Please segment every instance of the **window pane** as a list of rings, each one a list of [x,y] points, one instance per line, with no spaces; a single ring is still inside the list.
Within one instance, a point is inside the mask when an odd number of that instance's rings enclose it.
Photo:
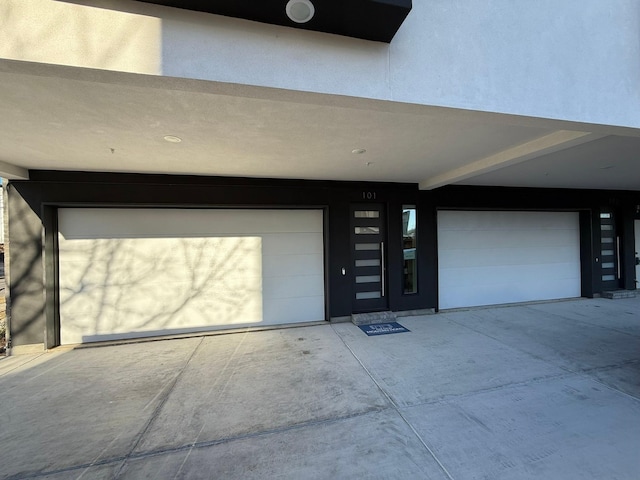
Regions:
[[[355,262],[355,266],[358,267],[373,267],[380,266],[380,259],[367,259],[363,260],[356,260]]]
[[[371,275],[367,276],[356,276],[356,283],[380,283],[381,279],[380,275]]]
[[[380,298],[381,296],[381,292],[379,291],[375,291],[373,292],[357,292],[356,295],[356,299],[369,299]]]
[[[355,227],[355,233],[358,234],[379,234],[380,230],[379,227],[375,226],[369,226],[365,227]]]
[[[355,246],[355,250],[360,251],[375,251],[380,250],[380,244],[378,243],[357,243]]]
[[[355,211],[354,213],[354,217],[357,218],[379,218],[379,211]]]
[[[403,290],[405,294],[410,294],[417,293],[417,254],[416,249],[417,245],[416,238],[417,226],[416,209],[415,205],[404,205],[403,210]]]

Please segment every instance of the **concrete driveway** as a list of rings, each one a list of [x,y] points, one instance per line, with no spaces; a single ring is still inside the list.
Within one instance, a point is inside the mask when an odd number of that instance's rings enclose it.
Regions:
[[[70,479],[74,478],[301,479],[377,478],[384,479],[640,479],[640,299],[582,300],[455,312],[399,319],[411,332],[369,338],[353,324],[339,324],[211,336],[52,352],[35,356],[17,356],[0,360],[0,478]]]

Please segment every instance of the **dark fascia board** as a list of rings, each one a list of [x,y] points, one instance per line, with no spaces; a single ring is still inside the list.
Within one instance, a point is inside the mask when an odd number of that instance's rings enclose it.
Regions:
[[[287,0],[141,0],[148,3],[245,19],[266,23],[341,35],[375,41],[390,43],[412,7],[412,0],[311,0],[315,8],[315,15],[308,23],[302,24],[295,23],[288,18],[285,12]]]
[[[282,188],[291,187],[314,188],[329,188],[349,190],[372,189],[411,191],[418,191],[418,183],[412,183],[354,181],[312,180],[254,177],[233,177],[194,175],[106,172],[65,171],[46,170],[29,170],[29,180],[11,180],[12,184],[46,183],[69,184],[75,183],[120,184],[145,184],[168,185],[191,185],[243,187],[249,186]]]

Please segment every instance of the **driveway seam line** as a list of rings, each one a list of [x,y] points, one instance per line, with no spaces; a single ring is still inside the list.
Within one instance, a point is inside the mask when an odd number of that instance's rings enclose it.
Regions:
[[[333,325],[331,325],[332,328],[337,337],[338,337],[374,383],[381,393],[385,396],[402,420],[414,434],[419,441],[431,456],[449,480],[455,480],[454,478],[436,455],[434,451],[430,448],[422,437],[403,414],[396,403],[373,376],[369,370],[344,339],[335,329]]]
[[[136,441],[130,449],[128,453],[124,458],[120,466],[115,474],[115,478],[119,478],[126,463],[132,456],[142,439],[149,430],[151,426],[159,415],[162,409],[174,388],[202,344],[205,337],[200,337],[200,341],[178,373],[165,389],[164,388],[165,393],[142,430],[137,436]]]
[[[508,348],[521,353],[529,356],[546,364],[564,371],[575,374],[576,372],[567,367],[561,365],[557,365],[549,360],[540,356],[526,351],[522,349],[509,344],[502,340],[479,330],[473,328],[469,326],[447,317],[447,320],[459,326],[481,335],[491,339],[499,343]]]
[[[404,405],[400,408],[410,408],[429,405],[436,405],[442,403],[449,403],[458,399],[462,399],[486,393],[498,391],[511,388],[516,388],[533,384],[543,383],[549,381],[566,378],[570,378],[576,375],[574,372],[565,372],[539,377],[534,377],[525,381],[506,383],[492,387],[484,388],[465,393],[447,394],[422,402],[412,404]]]
[[[0,377],[12,372],[17,369],[34,361],[44,355],[47,352],[43,352],[36,355],[36,356],[29,360],[21,364],[17,365],[9,370],[8,370],[0,375]],[[5,358],[9,358],[9,356],[5,356]]]
[[[6,371],[0,375],[0,378],[22,367],[31,363],[44,355],[48,352],[43,352],[38,354],[34,357],[27,361],[21,364],[15,366],[9,370]],[[5,358],[9,358],[7,355]]]
[[[159,449],[136,453],[132,453],[122,456],[107,458],[95,462],[78,465],[51,471],[34,472],[23,475],[9,477],[9,479],[16,478],[24,479],[39,478],[62,473],[80,470],[85,470],[92,467],[104,466],[130,460],[135,460],[168,454],[188,451],[194,449],[201,449],[248,439],[256,438],[293,431],[315,426],[328,425],[389,410],[392,409],[390,407],[373,409],[344,416],[311,421],[289,426],[229,437],[219,439],[187,444],[179,446]]]
[[[555,364],[544,358],[521,349],[513,346],[495,337],[449,318],[447,318],[448,321],[498,342],[503,345],[514,350],[530,356],[547,364],[565,371],[569,374],[584,378],[599,384],[613,391],[629,397],[636,401],[640,402],[640,398],[634,396],[605,383],[596,378],[587,373],[603,369],[609,369],[637,362],[637,360],[628,360],[616,365],[608,365],[600,367],[593,367],[579,370],[575,370],[569,367]],[[557,377],[562,377],[564,374],[558,374]],[[559,317],[567,320],[568,317]],[[573,318],[568,320],[573,321]]]
[[[556,317],[565,320],[578,322],[589,326],[603,329],[613,331],[620,334],[631,336],[635,338],[640,338],[640,335],[615,328],[592,322],[587,319],[583,319],[575,318],[564,315],[560,313],[554,313],[546,312],[542,310],[536,310],[535,305],[527,306],[527,308],[535,313],[543,313],[552,317]]]

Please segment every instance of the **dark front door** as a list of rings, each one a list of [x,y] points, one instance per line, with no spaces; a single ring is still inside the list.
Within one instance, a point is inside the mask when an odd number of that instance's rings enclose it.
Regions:
[[[621,285],[620,244],[620,238],[617,233],[615,217],[613,211],[601,211],[600,216],[601,264],[601,278],[603,291],[609,291],[619,289]]]
[[[353,313],[359,313],[384,310],[388,309],[386,282],[386,227],[384,205],[380,204],[353,204],[350,211],[351,219],[351,241],[353,281]]]

